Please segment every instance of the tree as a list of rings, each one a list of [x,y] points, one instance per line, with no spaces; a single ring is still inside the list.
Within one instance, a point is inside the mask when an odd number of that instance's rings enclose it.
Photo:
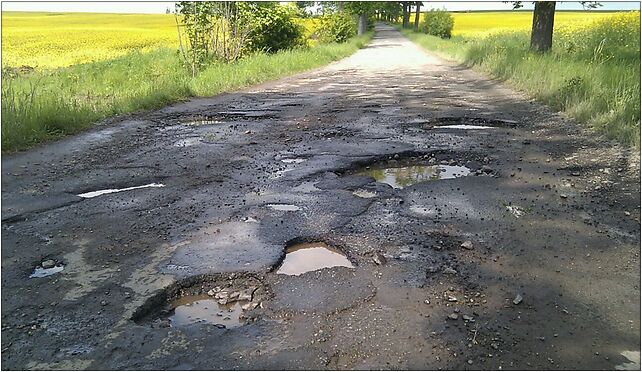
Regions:
[[[352,2],[346,2],[344,5],[344,9],[348,12],[357,16],[358,18],[358,35],[362,35],[367,31],[368,15],[370,13],[375,9],[376,3],[372,2],[364,1],[356,1]]]
[[[552,43],[554,21],[555,9],[555,1],[539,1],[535,3],[533,15],[533,19],[531,35],[531,41],[530,46],[532,50],[541,51],[547,51],[551,49]]]
[[[407,28],[409,27],[410,9],[410,2],[404,2],[402,3],[403,11],[403,17],[402,26],[403,28]]]
[[[415,14],[414,27],[414,31],[417,32],[419,28],[420,9],[423,2],[417,1],[415,7],[416,5]]]
[[[536,51],[545,52],[550,50],[552,46],[553,31],[555,11],[555,1],[534,1],[535,6],[533,13],[533,20],[531,34],[531,49]],[[602,5],[599,2],[593,1],[579,1],[585,9],[593,9]],[[512,1],[513,9],[523,8],[522,1]]]

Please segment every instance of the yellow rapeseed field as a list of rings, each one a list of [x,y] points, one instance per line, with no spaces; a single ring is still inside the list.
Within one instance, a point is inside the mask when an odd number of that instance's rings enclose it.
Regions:
[[[119,14],[71,13],[2,12],[2,66],[29,66],[40,70],[68,66],[76,64],[109,59],[123,55],[135,50],[147,51],[161,47],[177,48],[177,33],[173,14]],[[532,12],[472,12],[468,13],[453,13],[455,21],[453,35],[471,36],[513,30],[526,30],[530,28],[532,20]],[[563,29],[570,25],[581,24],[614,15],[614,13],[593,11],[591,12],[557,12],[555,22],[557,28]],[[307,19],[299,21],[306,29],[306,37],[311,34],[316,24],[314,20]]]
[[[454,20],[453,35],[472,36],[508,31],[529,30],[532,25],[532,12],[528,11],[499,11],[497,12],[471,12],[467,13],[461,12],[452,13]],[[578,24],[588,23],[601,18],[612,16],[617,13],[593,11],[588,12],[584,11],[558,11],[555,16],[555,28]]]
[[[177,33],[173,14],[123,14],[3,12],[2,17],[2,66],[28,66],[40,69],[54,68],[95,61],[109,59],[126,54],[133,50],[149,50],[161,47],[177,47]]]

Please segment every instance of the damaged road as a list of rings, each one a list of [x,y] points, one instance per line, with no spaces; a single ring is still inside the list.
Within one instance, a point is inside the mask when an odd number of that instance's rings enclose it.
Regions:
[[[640,367],[640,190],[639,155],[592,135],[570,120],[489,79],[425,53],[387,25],[378,25],[372,43],[351,57],[318,70],[233,93],[188,101],[104,124],[92,131],[2,159],[2,364],[5,369],[605,369]]]

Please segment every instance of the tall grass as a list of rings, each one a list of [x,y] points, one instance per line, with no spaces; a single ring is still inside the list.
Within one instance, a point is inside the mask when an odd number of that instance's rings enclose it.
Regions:
[[[552,107],[563,111],[582,122],[588,123],[600,133],[628,145],[640,148],[640,12],[628,12],[597,20],[592,23],[577,24],[559,28],[555,30],[553,51],[544,54],[529,51],[529,31],[502,32],[483,36],[458,36],[446,41],[432,36],[404,31],[409,38],[425,48],[443,56],[482,70],[513,85]]]
[[[271,55],[259,54],[245,58],[234,64],[212,64],[193,79],[187,69],[182,66],[174,49],[160,49],[149,53],[135,52],[110,60],[77,65],[50,71],[8,72],[3,74],[1,135],[3,152],[26,149],[36,144],[86,129],[99,120],[112,115],[157,107],[193,96],[208,96],[321,66],[349,55],[365,45],[371,34],[340,44],[322,44],[315,47],[276,53]]]

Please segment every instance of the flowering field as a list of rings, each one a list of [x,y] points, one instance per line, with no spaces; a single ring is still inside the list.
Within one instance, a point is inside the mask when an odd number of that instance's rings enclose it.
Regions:
[[[474,12],[466,13],[460,12],[452,13],[454,21],[453,35],[469,36],[506,31],[529,30],[532,25],[532,11],[498,11],[494,12]],[[558,11],[555,15],[555,28],[574,26],[580,24],[586,24],[598,19],[612,16],[617,13],[593,11],[588,12],[582,11]]]
[[[39,69],[62,67],[71,65],[115,58],[136,50],[147,51],[161,47],[177,48],[177,33],[173,14],[123,14],[2,12],[2,66],[27,66]]]

